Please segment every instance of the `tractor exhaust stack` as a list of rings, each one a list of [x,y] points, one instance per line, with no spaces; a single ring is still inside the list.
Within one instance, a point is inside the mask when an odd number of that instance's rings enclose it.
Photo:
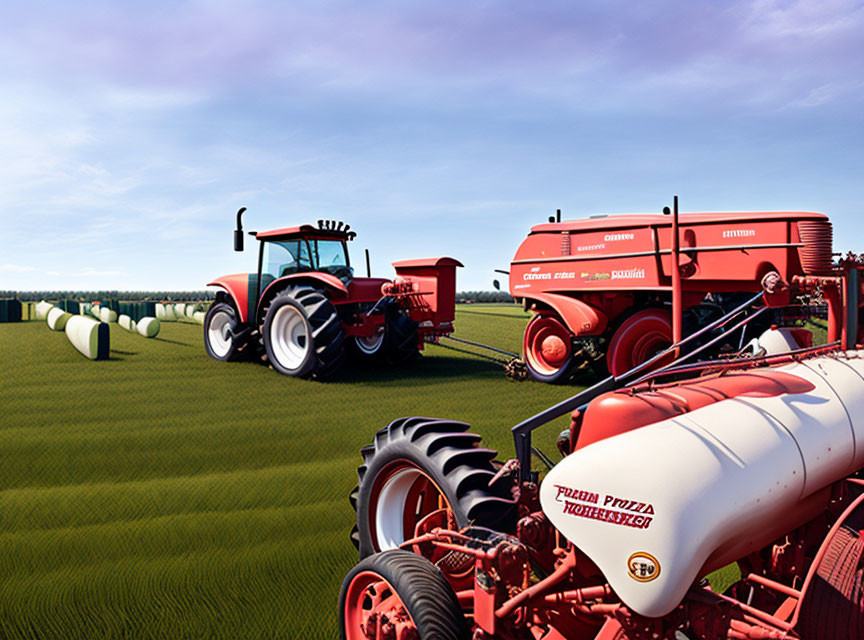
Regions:
[[[246,211],[246,207],[241,207],[237,213],[237,227],[234,232],[234,250],[241,253],[244,249],[244,241],[242,223],[242,214]]]

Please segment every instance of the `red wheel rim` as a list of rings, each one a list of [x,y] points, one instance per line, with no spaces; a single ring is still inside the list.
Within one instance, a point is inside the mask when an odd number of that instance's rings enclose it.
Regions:
[[[373,546],[378,551],[398,548],[404,541],[413,537],[418,524],[429,515],[443,508],[452,514],[452,509],[442,490],[438,486],[427,474],[408,461],[399,461],[386,466],[376,477],[372,488],[369,509],[369,524]]]
[[[572,337],[570,332],[563,324],[552,316],[538,315],[531,321],[526,329],[523,347],[526,359],[533,370],[542,375],[553,375],[557,373],[569,363],[572,353]]]
[[[634,367],[648,360],[658,353],[671,345],[671,323],[668,312],[657,309],[650,309],[636,313],[625,321],[615,332],[610,342],[607,357],[607,362],[610,373],[616,376],[622,375]]]
[[[648,360],[655,355],[670,346],[671,342],[666,334],[658,331],[647,333],[639,338],[634,345],[633,350],[632,366],[636,366]]]
[[[346,640],[419,640],[419,635],[416,626],[400,597],[388,582],[375,572],[366,571],[356,574],[347,589],[344,607],[345,634]]]

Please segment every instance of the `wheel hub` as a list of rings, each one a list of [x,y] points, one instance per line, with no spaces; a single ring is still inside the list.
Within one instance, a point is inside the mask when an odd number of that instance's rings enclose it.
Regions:
[[[555,365],[559,365],[564,362],[567,356],[567,346],[560,336],[556,335],[548,335],[542,340],[541,347],[541,353],[544,360],[549,363]]]

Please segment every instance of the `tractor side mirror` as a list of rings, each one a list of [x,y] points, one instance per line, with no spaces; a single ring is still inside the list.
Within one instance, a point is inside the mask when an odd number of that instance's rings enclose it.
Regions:
[[[237,213],[237,227],[234,232],[234,250],[241,253],[244,249],[244,241],[242,225],[242,215],[246,209],[245,207],[241,207]]]
[[[492,282],[493,286],[496,290],[500,291],[500,282],[496,279]]]

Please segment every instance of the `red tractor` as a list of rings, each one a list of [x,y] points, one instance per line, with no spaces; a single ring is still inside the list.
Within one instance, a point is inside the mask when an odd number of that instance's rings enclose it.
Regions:
[[[787,283],[797,276],[819,276],[831,273],[832,227],[825,214],[797,212],[711,213],[683,213],[679,224],[666,207],[663,215],[596,216],[585,220],[560,221],[560,213],[548,223],[534,226],[515,254],[510,271],[510,293],[535,315],[524,333],[523,356],[531,377],[544,382],[565,382],[575,370],[591,365],[619,376],[684,336],[697,331],[760,289],[763,276],[776,271]],[[749,341],[767,327],[753,325],[749,334],[732,336]],[[673,268],[673,251],[680,257]],[[740,349],[741,341],[726,348]]]
[[[799,276],[786,283],[777,272],[764,279],[764,288],[703,328],[624,374],[612,376],[514,427],[515,459],[502,463],[463,422],[421,417],[399,419],[380,430],[362,454],[358,486],[350,497],[358,515],[353,535],[361,559],[344,579],[338,604],[343,640],[758,640],[861,640],[864,634],[864,352],[861,348],[862,259],[843,260],[825,276]],[[690,361],[790,301],[807,304],[823,298],[838,301],[829,311],[829,344],[814,347],[777,343],[779,329],[766,329],[752,348],[716,360]],[[570,425],[557,439],[562,458],[557,464],[531,446],[531,431],[570,413]],[[542,475],[531,467],[534,454],[547,468]]]
[[[367,277],[357,277],[351,265],[347,245],[357,235],[343,222],[318,220],[318,226],[306,225],[263,232],[248,232],[259,241],[258,272],[223,276],[207,284],[222,288],[204,319],[204,341],[208,355],[218,360],[227,361],[257,355],[279,372],[290,376],[324,378],[334,373],[345,360],[346,350],[360,359],[402,363],[415,358],[424,345],[452,332],[455,309],[455,269],[463,265],[451,258],[393,262],[397,275],[394,280],[370,277],[367,253]],[[243,251],[242,215],[246,208],[238,210],[234,242],[236,251]]]

